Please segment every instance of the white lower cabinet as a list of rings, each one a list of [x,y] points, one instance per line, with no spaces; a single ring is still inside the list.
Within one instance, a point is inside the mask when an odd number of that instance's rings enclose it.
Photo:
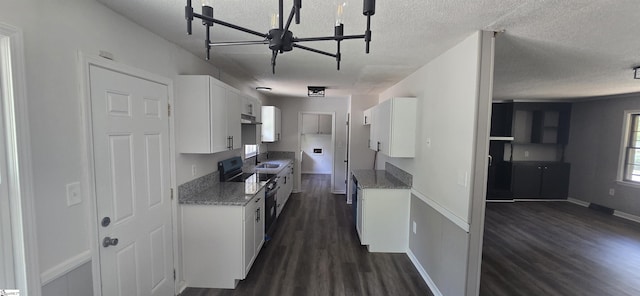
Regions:
[[[184,278],[188,287],[234,289],[238,281],[244,279],[248,273],[264,242],[264,188],[246,206],[190,205],[181,204],[182,228],[182,247]]]
[[[405,253],[408,249],[409,223],[410,199],[410,189],[381,189],[377,188],[367,189],[362,189],[358,187],[357,198],[358,198],[356,211],[357,215],[356,228],[362,245],[367,245],[369,252],[376,252]]]
[[[293,164],[291,161],[287,166],[278,173],[278,183],[277,202],[276,206],[277,210],[277,215],[278,217],[286,204],[292,192],[293,188]]]

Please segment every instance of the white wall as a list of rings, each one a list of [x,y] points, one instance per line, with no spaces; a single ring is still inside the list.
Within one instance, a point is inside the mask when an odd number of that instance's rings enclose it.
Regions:
[[[89,210],[86,191],[88,186],[83,179],[83,169],[87,165],[81,161],[86,141],[83,134],[81,103],[85,99],[78,94],[80,85],[78,52],[97,57],[100,50],[110,51],[118,62],[172,79],[179,74],[211,74],[240,89],[248,89],[232,78],[219,73],[218,69],[164,39],[133,23],[94,1],[81,0],[47,1],[21,0],[7,0],[2,2],[0,9],[0,21],[20,28],[24,33],[26,69],[34,178],[34,186],[40,271],[47,279],[52,280],[89,260],[90,240],[89,230],[95,221],[89,221]],[[229,155],[177,155],[177,185],[216,170],[216,161]],[[67,208],[65,184],[83,180],[82,186],[85,193],[81,204]],[[191,176],[191,164],[197,165],[197,176]]]
[[[334,156],[331,145],[331,134],[303,134],[301,138],[301,148],[303,153],[301,173],[306,174],[332,174],[333,154]],[[318,154],[314,153],[314,149],[318,149],[316,148],[322,149],[322,153]]]
[[[472,189],[474,178],[485,178],[482,174],[477,176],[473,174],[475,167],[476,135],[481,129],[484,137],[488,139],[488,123],[490,100],[486,99],[486,106],[479,107],[481,34],[477,31],[397,84],[380,94],[380,101],[395,97],[413,96],[418,98],[418,132],[416,136],[416,158],[390,158],[380,154],[377,167],[383,168],[385,162],[389,162],[412,174],[414,195],[411,200],[410,224],[415,221],[417,230],[415,234],[411,233],[409,239],[410,256],[421,266],[442,295],[457,295],[474,294],[474,287],[467,287],[469,263],[473,257],[476,250],[471,250],[469,229],[471,221]],[[478,112],[484,112],[485,129],[479,128]],[[432,143],[430,147],[426,145],[427,139]]]
[[[389,158],[379,153],[378,167],[382,168],[387,161],[414,175],[414,188],[424,195],[432,199],[464,221],[469,222],[469,209],[471,193],[470,186],[476,118],[475,114],[478,85],[479,45],[477,32],[394,86],[379,95],[380,102],[393,97],[407,96],[418,97],[418,132],[416,136],[416,157],[407,159]],[[431,139],[431,148],[425,144],[426,139]]]
[[[264,105],[274,105],[281,109],[282,119],[282,137],[280,141],[268,144],[268,151],[295,151],[298,162],[300,157],[298,147],[299,136],[298,131],[298,116],[300,112],[319,113],[326,113],[335,112],[335,147],[334,152],[336,156],[334,162],[335,171],[333,192],[345,192],[345,182],[346,170],[344,162],[346,155],[346,119],[349,103],[349,98],[312,98],[303,97],[299,98],[271,98],[264,100]],[[298,173],[294,184],[295,188],[300,188],[300,183],[299,174]],[[299,162],[296,163],[295,171],[300,172]]]

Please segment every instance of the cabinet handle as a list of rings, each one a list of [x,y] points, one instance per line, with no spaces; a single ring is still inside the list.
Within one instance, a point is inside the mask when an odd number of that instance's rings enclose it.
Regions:
[[[261,218],[260,217],[260,209],[259,207],[256,211],[256,222],[259,222]]]
[[[380,144],[381,144],[378,140],[377,145],[377,151],[380,151]]]
[[[259,198],[254,202],[258,203],[261,199],[262,198]]]

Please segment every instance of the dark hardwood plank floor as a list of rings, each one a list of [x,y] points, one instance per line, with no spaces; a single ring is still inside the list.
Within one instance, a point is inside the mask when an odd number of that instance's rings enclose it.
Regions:
[[[291,196],[279,219],[277,229],[272,238],[263,248],[246,279],[240,282],[235,289],[215,289],[187,288],[182,296],[281,295],[418,295],[433,295],[405,254],[390,254],[370,253],[360,244],[353,223],[351,207],[345,203],[345,196],[330,194],[330,175],[303,175],[302,184],[303,192]]]
[[[494,296],[511,295],[640,295],[640,224],[566,202],[521,202],[517,203],[487,203],[484,238],[481,284],[481,295]]]

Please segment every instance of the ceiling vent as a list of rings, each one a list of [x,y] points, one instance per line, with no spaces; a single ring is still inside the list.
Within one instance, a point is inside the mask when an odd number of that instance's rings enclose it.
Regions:
[[[311,97],[324,97],[325,95],[325,91],[326,87],[320,86],[308,86],[308,96]]]

